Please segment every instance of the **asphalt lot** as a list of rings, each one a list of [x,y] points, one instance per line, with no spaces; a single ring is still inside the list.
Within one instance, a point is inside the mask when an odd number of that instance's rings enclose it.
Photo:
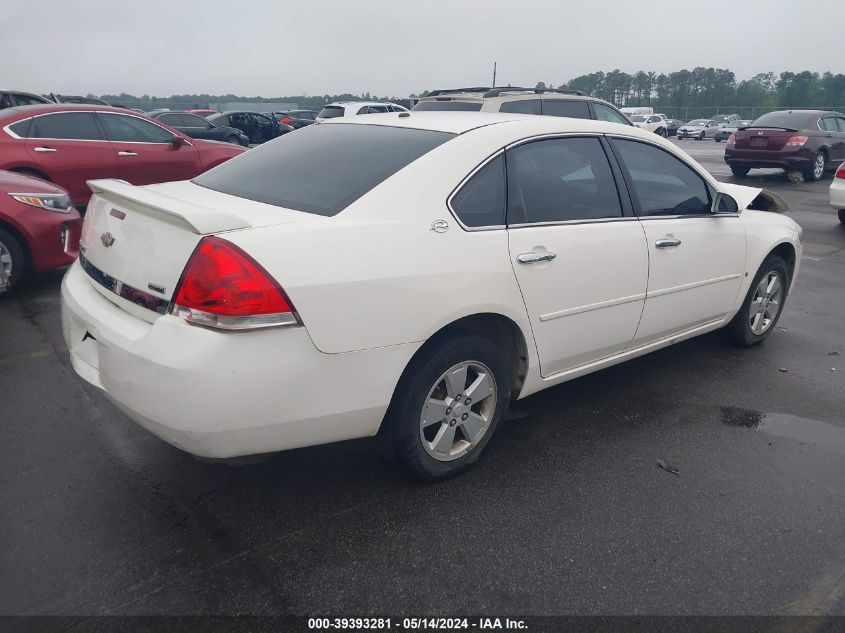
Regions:
[[[794,208],[792,215],[804,228],[805,251],[797,289],[788,301],[777,331],[763,346],[743,351],[726,346],[714,333],[543,392],[520,403],[479,466],[465,476],[436,485],[420,485],[399,474],[365,441],[291,451],[261,464],[237,467],[200,462],[142,431],[72,373],[61,338],[58,291],[61,274],[42,275],[32,286],[0,302],[0,517],[0,614],[523,614],[845,614],[845,266],[845,232],[826,202],[830,180],[793,186],[779,173],[733,180],[721,159],[724,143],[684,141],[680,144],[723,181],[762,184],[782,194]],[[678,476],[655,467],[659,458],[679,468]]]

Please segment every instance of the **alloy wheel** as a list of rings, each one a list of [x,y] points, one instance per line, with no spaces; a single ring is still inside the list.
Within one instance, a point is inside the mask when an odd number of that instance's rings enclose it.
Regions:
[[[11,252],[7,246],[0,240],[0,291],[6,291],[11,284],[13,269],[13,261]]]
[[[463,456],[481,441],[494,418],[497,400],[497,388],[494,375],[486,365],[477,361],[465,361],[452,366],[438,378],[428,393],[420,418],[420,439],[427,454],[438,461],[453,461]]]
[[[780,274],[772,270],[761,279],[756,289],[749,308],[749,323],[752,333],[758,336],[762,335],[770,328],[778,314],[780,308],[783,291],[783,285]]]
[[[815,160],[813,168],[813,172],[816,179],[819,179],[823,176],[825,163],[825,158],[823,153],[818,153]]]

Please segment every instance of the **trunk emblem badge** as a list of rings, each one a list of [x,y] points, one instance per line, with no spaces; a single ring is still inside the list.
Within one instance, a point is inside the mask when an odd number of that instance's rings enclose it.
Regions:
[[[148,284],[148,288],[151,290],[164,294],[166,290],[164,286],[151,282],[149,283]]]
[[[100,239],[103,245],[107,248],[112,246],[115,241],[115,239],[109,231],[101,235]]]

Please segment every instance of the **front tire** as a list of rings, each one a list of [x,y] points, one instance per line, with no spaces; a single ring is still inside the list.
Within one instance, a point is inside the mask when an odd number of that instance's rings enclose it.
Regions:
[[[428,349],[412,361],[400,380],[382,425],[383,440],[389,455],[396,464],[413,476],[429,482],[457,475],[471,467],[479,458],[492,437],[509,404],[512,374],[507,356],[493,340],[474,334],[466,333],[433,341]]]
[[[822,151],[820,151],[815,154],[814,160],[811,166],[803,171],[803,174],[806,181],[819,181],[823,176],[826,164],[826,154]]]
[[[660,128],[657,130],[657,134],[663,138],[667,138],[668,137],[668,133],[666,129],[664,128]]]
[[[11,290],[19,283],[25,272],[25,259],[23,249],[17,238],[12,235],[8,232],[0,228],[0,296]]]
[[[788,290],[789,278],[787,265],[782,258],[776,255],[770,255],[763,263],[754,278],[741,308],[725,329],[728,340],[735,345],[744,347],[754,346],[764,341],[773,331],[782,312]]]
[[[225,142],[232,144],[241,146],[242,144],[240,140],[237,136],[231,135],[225,139]]]

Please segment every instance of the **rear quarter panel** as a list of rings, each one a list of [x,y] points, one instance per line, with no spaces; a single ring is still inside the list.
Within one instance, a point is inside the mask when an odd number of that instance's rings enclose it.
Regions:
[[[426,340],[440,328],[467,315],[489,312],[501,314],[518,323],[531,349],[533,344],[522,299],[511,267],[506,229],[466,232],[453,217],[445,202],[455,187],[485,158],[504,145],[500,134],[484,129],[473,132],[471,142],[462,136],[448,142],[396,174],[336,216],[323,221],[231,232],[225,236],[254,256],[279,281],[291,299],[317,348],[326,353],[338,353]],[[442,219],[450,224],[445,234],[431,231],[432,222]]]

